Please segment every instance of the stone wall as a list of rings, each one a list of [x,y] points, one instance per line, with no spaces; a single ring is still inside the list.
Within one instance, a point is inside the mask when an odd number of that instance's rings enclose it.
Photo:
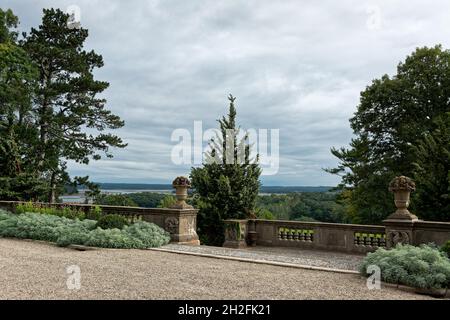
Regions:
[[[240,236],[240,240],[234,239],[229,239],[236,233],[226,232],[226,241],[224,246],[231,247],[244,247],[248,244],[252,245],[263,246],[293,247],[309,249],[318,249],[358,253],[364,253],[376,250],[379,247],[384,247],[386,244],[385,228],[382,226],[375,226],[310,222],[287,221],[279,220],[257,220],[226,220],[227,230],[237,230],[236,223],[240,223],[242,225],[245,221],[246,227],[240,227],[241,230],[246,230],[246,236]],[[248,236],[251,232],[255,232],[255,240],[252,244]]]
[[[355,253],[362,253],[371,252],[380,247],[391,247],[399,243],[419,245],[421,244],[434,243],[440,246],[450,239],[450,223],[444,222],[393,220],[384,220],[385,226],[307,222],[253,219],[248,220],[226,220],[225,247],[242,248],[248,245],[288,247],[293,247],[309,249],[317,249]],[[251,239],[251,232],[256,233],[253,237],[255,241]]]
[[[400,176],[394,178],[389,184],[389,190],[394,193],[394,202],[397,209],[383,221],[383,226],[367,225],[343,224],[273,220],[225,220],[225,238],[224,247],[242,248],[248,245],[291,247],[311,249],[319,249],[357,253],[364,253],[373,251],[380,247],[392,248],[399,243],[415,245],[433,243],[440,246],[450,240],[450,222],[440,222],[422,221],[408,210],[410,202],[410,193],[416,190],[416,185],[409,177]]]
[[[420,221],[421,220],[414,222],[413,227],[413,240],[415,245],[423,243],[428,243],[432,242],[437,244],[442,245],[450,239],[450,222],[442,222]]]
[[[196,227],[197,209],[189,208],[185,209],[165,208],[152,208],[130,207],[98,205],[102,210],[102,214],[119,214],[127,217],[133,220],[141,219],[145,221],[154,223],[170,233],[172,242],[179,243],[199,244],[199,240],[196,231]],[[54,207],[69,207],[77,210],[81,210],[87,212],[96,205],[86,204],[81,204],[39,203],[43,206]],[[25,202],[13,201],[0,201],[0,208],[14,212],[17,205]]]

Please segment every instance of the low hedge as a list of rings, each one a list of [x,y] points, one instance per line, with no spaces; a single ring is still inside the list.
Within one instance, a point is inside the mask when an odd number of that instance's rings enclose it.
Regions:
[[[77,219],[82,220],[86,218],[85,212],[81,210],[77,210],[69,207],[64,207],[57,208],[39,204],[40,203],[26,202],[28,203],[17,204],[15,211],[17,214],[28,213],[26,212],[32,213],[36,213],[49,215],[53,215],[61,217],[65,217],[71,219]]]
[[[116,228],[118,229],[122,229],[127,225],[129,224],[127,219],[123,216],[116,214],[109,214],[107,215],[101,216],[98,220],[97,224],[96,226],[102,229],[112,229]]]
[[[367,255],[360,266],[359,272],[363,275],[368,277],[367,270],[368,266],[375,265],[379,267],[381,271],[381,280],[388,283],[401,284],[417,288],[426,289],[441,289],[450,287],[450,261],[447,257],[446,254],[433,245],[421,245],[420,247],[399,244],[395,248],[388,250],[381,248],[374,252]]]
[[[448,255],[446,256],[450,258],[450,240],[448,241],[442,246],[441,250],[447,254]]]
[[[170,237],[169,233],[154,224],[142,221],[126,226],[122,230],[116,229],[104,229],[96,227],[97,221],[87,219],[81,220],[36,213],[13,214],[0,210],[0,237],[9,237],[42,240],[53,242],[60,246],[66,246],[73,244],[109,248],[135,248],[140,249],[154,247],[158,247],[166,244],[170,241]]]

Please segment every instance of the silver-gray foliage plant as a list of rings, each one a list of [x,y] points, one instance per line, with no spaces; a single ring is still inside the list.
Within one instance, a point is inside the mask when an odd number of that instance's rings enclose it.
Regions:
[[[158,247],[167,244],[170,240],[170,234],[158,226],[149,222],[140,221],[125,227],[121,230],[117,229],[106,229],[96,228],[97,221],[86,219],[81,221],[77,219],[74,220],[63,217],[33,213],[13,214],[0,210],[0,237],[12,237],[26,239],[44,240],[57,243],[60,246],[67,246],[73,244],[109,248],[132,248],[141,249],[153,247]]]
[[[413,287],[427,289],[440,289],[450,287],[450,261],[446,254],[433,245],[422,245],[418,247],[410,245],[406,245],[398,244],[395,248],[388,250],[381,248],[372,253],[369,253],[360,266],[359,272],[365,276],[368,276],[367,269],[369,265],[377,265],[381,270],[381,279],[386,282],[391,283],[407,285]]]

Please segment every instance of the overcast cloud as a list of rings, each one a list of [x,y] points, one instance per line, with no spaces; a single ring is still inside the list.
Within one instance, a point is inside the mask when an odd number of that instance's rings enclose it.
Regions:
[[[48,1],[2,0],[2,8],[11,8],[20,17],[22,30],[39,25],[43,8],[58,7],[64,10],[70,5],[77,5],[81,10],[81,24],[91,33],[85,47],[103,55],[106,66],[96,72],[97,78],[111,82],[105,95],[110,109],[126,121],[125,127],[116,131],[129,145],[125,150],[115,150],[115,158],[92,162],[89,166],[70,164],[70,175],[89,175],[96,182],[169,183],[175,176],[189,173],[190,165],[178,166],[171,163],[171,150],[175,143],[170,140],[172,130],[179,128],[193,130],[194,120],[202,120],[204,129],[217,127],[215,120],[227,112],[227,96],[230,92],[237,97],[238,122],[245,128],[280,128],[280,167],[278,175],[262,177],[265,185],[335,185],[339,179],[326,173],[321,168],[336,166],[337,161],[330,153],[330,148],[348,145],[352,135],[348,120],[356,110],[360,92],[375,78],[395,72],[396,65],[418,46],[432,46],[439,43],[450,49],[450,2],[446,0],[425,1],[397,0],[372,1],[352,0],[307,1],[231,0],[214,1],[180,0],[127,1],[95,0]]]

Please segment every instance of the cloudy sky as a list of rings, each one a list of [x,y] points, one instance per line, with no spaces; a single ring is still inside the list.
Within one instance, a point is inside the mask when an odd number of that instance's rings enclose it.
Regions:
[[[265,185],[335,185],[339,180],[321,169],[336,165],[337,161],[329,152],[331,146],[346,146],[352,137],[348,121],[357,106],[360,92],[375,78],[395,72],[396,65],[417,47],[439,44],[450,49],[450,2],[446,0],[388,0],[376,1],[354,0],[289,1],[249,0],[177,0],[115,1],[111,0],[59,1],[2,0],[1,8],[11,8],[20,17],[22,30],[39,25],[43,8],[58,7],[65,11],[71,4],[80,7],[82,26],[89,30],[89,37],[85,47],[103,55],[106,65],[95,73],[97,78],[111,82],[106,94],[108,107],[125,120],[126,126],[116,132],[130,145],[124,150],[115,150],[115,158],[93,162],[88,166],[69,164],[71,175],[90,175],[95,182],[169,183],[175,175],[188,174],[190,165],[175,165],[171,159],[171,150],[178,143],[171,141],[171,134],[178,127],[193,131],[194,121],[202,121],[204,129],[217,127],[216,119],[227,112],[227,96],[230,92],[237,97],[238,121],[243,128],[279,129],[279,169],[276,175],[262,176]]]

